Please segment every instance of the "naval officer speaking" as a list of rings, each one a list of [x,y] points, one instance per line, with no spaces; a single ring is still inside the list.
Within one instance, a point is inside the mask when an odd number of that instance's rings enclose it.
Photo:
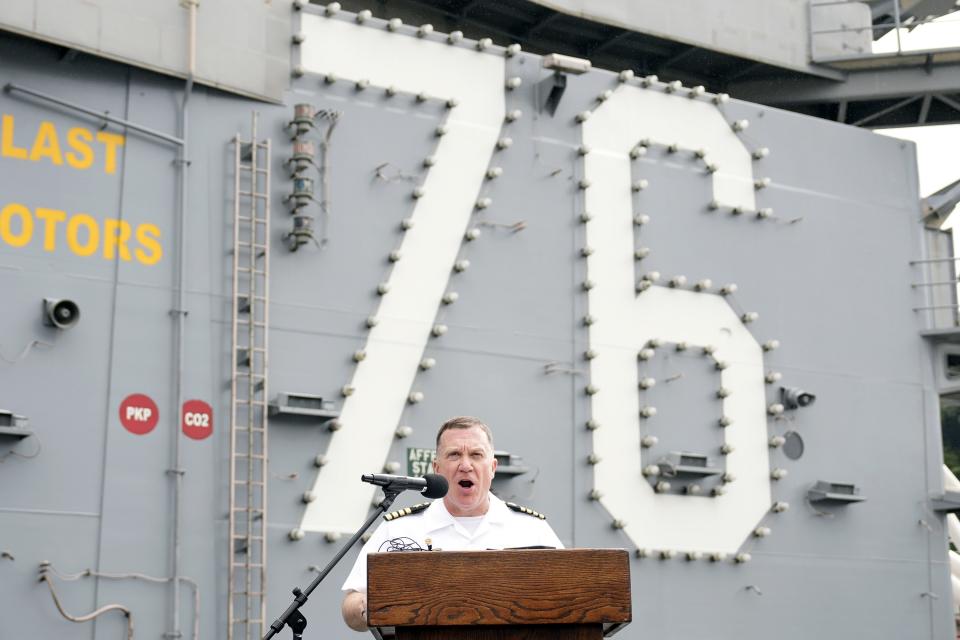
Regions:
[[[497,465],[493,452],[493,437],[489,427],[475,417],[455,417],[444,423],[437,433],[437,456],[433,463],[434,471],[447,479],[449,489],[444,499],[419,505],[385,515],[384,520],[364,546],[342,588],[345,593],[341,613],[348,626],[357,631],[366,631],[366,592],[367,554],[390,550],[396,545],[426,549],[430,547],[449,551],[498,549],[527,546],[564,547],[542,514],[501,500],[489,492]]]

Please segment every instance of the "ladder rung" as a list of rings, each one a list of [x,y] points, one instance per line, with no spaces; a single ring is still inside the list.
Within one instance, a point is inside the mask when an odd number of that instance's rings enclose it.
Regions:
[[[238,324],[249,325],[251,324],[256,327],[266,327],[266,323],[261,321],[255,321],[251,322],[243,318],[239,318],[236,320]]]
[[[238,267],[237,270],[239,272],[247,273],[252,271],[255,275],[266,275],[266,271],[259,269],[252,269],[252,270],[248,267]]]
[[[252,563],[234,562],[232,566],[239,567],[262,568],[264,565],[261,563]]]
[[[240,164],[239,167],[242,170],[250,171],[253,170],[253,166],[251,165]],[[266,173],[269,171],[266,169],[258,168],[255,170],[259,173]]]
[[[238,535],[236,534],[232,536],[234,539],[255,540],[262,540],[265,539],[261,536],[254,536]]]
[[[266,218],[256,218],[248,216],[237,216],[237,220],[244,222],[253,222],[258,223],[265,224],[269,222]]]
[[[239,195],[244,196],[258,198],[268,198],[267,194],[257,192],[247,191],[242,191],[242,190],[238,192]]]

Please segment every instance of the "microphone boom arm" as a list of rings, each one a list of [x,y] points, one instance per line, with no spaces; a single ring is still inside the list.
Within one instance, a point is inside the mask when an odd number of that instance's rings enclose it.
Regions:
[[[280,632],[285,625],[291,626],[294,640],[301,640],[303,631],[308,623],[300,609],[307,601],[310,595],[320,583],[378,517],[388,509],[396,498],[404,489],[387,486],[383,488],[385,496],[374,512],[367,519],[361,527],[347,542],[327,565],[308,586],[304,591],[297,587],[292,590],[294,600],[279,618],[272,623],[262,640],[268,640]]]

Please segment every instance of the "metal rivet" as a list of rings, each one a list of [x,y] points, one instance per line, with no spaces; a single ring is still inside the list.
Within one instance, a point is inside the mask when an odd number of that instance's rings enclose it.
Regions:
[[[420,369],[424,370],[428,370],[434,367],[436,363],[436,359],[427,357],[421,360],[419,365]]]
[[[388,21],[386,26],[389,31],[397,31],[403,24],[401,18],[393,18]]]
[[[355,18],[356,22],[361,24],[368,20],[372,17],[372,12],[369,10],[362,10],[357,14]]]
[[[646,390],[654,387],[656,383],[655,379],[651,377],[645,377],[640,379],[639,384],[639,388]]]
[[[432,33],[434,29],[432,24],[427,23],[420,26],[417,31],[417,36],[422,38]]]
[[[628,70],[622,70],[618,75],[618,80],[623,83],[633,79],[635,74],[632,70],[626,69]]]
[[[378,285],[377,290],[378,294],[383,295],[389,292],[390,288],[390,284],[387,282],[383,282]]]
[[[454,270],[457,272],[462,272],[469,268],[470,264],[469,260],[465,259],[457,261],[454,265]]]
[[[492,205],[492,199],[488,197],[485,197],[478,199],[474,206],[478,209],[486,209]]]
[[[495,179],[501,176],[504,170],[500,167],[490,167],[486,173],[486,177],[489,179]]]
[[[507,80],[505,85],[508,90],[514,90],[518,88],[522,85],[522,78],[518,77],[512,77]]]
[[[663,493],[669,491],[671,488],[671,484],[667,481],[660,481],[656,483],[654,488],[657,493]]]
[[[778,382],[782,378],[782,374],[778,372],[768,372],[765,376],[765,380],[768,384],[772,384]]]
[[[505,118],[507,122],[514,122],[518,120],[522,117],[522,111],[518,109],[510,111],[506,113]]]
[[[400,426],[396,429],[395,434],[397,438],[405,438],[410,436],[413,432],[413,428],[409,426],[403,425],[405,426]]]
[[[334,2],[329,4],[325,7],[325,15],[330,16],[334,15],[341,10],[341,4],[338,2]]]
[[[290,531],[288,535],[290,540],[294,541],[298,541],[304,538],[305,534],[303,530],[299,528],[295,528]]]
[[[733,421],[730,417],[726,416],[720,416],[722,417],[718,420],[718,424],[722,427],[726,427],[730,426],[733,422]]]
[[[644,179],[640,179],[632,183],[631,187],[632,191],[636,192],[641,191],[647,188],[649,184],[648,180]]]
[[[586,111],[579,112],[576,116],[576,121],[582,123],[590,118],[592,114],[590,110],[584,110]]]
[[[781,415],[784,411],[784,405],[779,403],[773,403],[768,406],[768,413],[773,416]]]
[[[521,44],[513,43],[506,47],[504,52],[506,57],[512,57],[516,55],[521,52]]]
[[[650,406],[644,406],[640,411],[640,416],[644,418],[651,418],[657,415],[657,411],[656,407]]]
[[[353,357],[354,362],[360,362],[366,359],[366,350],[360,349],[354,352]]]
[[[432,334],[436,337],[440,337],[446,334],[448,330],[447,326],[443,324],[436,324],[432,329]]]
[[[503,150],[509,148],[513,143],[512,139],[508,137],[503,138],[499,139],[496,145],[498,149]]]
[[[493,45],[492,39],[488,38],[481,38],[475,45],[478,50],[482,51],[488,48]]]
[[[424,398],[424,394],[419,391],[414,391],[409,394],[408,399],[409,404],[415,404],[421,402]]]
[[[650,448],[654,446],[658,443],[658,437],[651,435],[646,435],[641,440],[641,446],[644,448]]]
[[[447,293],[443,296],[442,300],[444,304],[451,304],[457,301],[459,297],[459,293],[452,291]]]
[[[447,37],[447,42],[450,44],[455,44],[463,39],[463,33],[460,31],[452,31]]]

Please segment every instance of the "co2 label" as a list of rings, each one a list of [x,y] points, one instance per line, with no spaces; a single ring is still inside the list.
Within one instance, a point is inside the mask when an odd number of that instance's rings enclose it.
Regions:
[[[202,440],[210,436],[213,432],[214,423],[213,418],[213,409],[209,404],[201,400],[187,400],[183,405],[181,425],[183,433],[188,437],[195,440]]]

